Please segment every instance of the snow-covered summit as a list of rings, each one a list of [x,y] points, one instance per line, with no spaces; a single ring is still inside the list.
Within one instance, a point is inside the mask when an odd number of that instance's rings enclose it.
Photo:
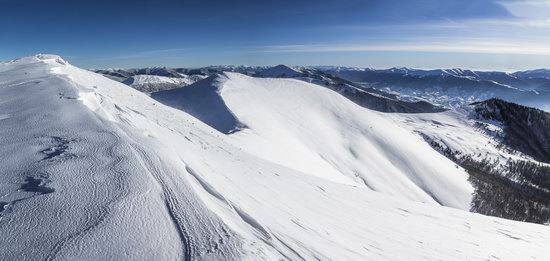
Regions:
[[[273,67],[265,69],[259,72],[254,76],[259,77],[269,77],[273,78],[292,77],[297,77],[301,75],[303,73],[296,69],[289,67],[285,65],[278,65]]]
[[[27,57],[19,58],[9,62],[7,63],[18,63],[22,64],[27,63],[32,63],[36,61],[47,62],[52,62],[57,63],[63,65],[68,65],[68,63],[62,58],[58,55],[48,54],[38,54],[36,55]]]
[[[69,64],[64,60],[64,59],[57,55],[45,54],[39,54],[35,56],[38,59],[42,61],[52,61],[52,60],[63,65]]]

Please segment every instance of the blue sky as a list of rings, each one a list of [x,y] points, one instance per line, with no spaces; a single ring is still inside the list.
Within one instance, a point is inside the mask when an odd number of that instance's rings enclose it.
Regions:
[[[504,70],[550,67],[550,0],[381,0],[251,1],[192,1],[158,0],[154,1],[60,0],[0,0],[0,61],[40,53],[53,53],[61,55],[75,65],[88,68],[162,66],[194,67],[227,64],[270,65],[278,64],[301,65],[338,65],[380,68],[403,66],[423,68],[458,67],[489,70],[493,69]]]

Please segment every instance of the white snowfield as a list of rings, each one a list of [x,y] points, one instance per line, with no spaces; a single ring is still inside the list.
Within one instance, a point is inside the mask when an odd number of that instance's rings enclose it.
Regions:
[[[130,86],[140,86],[150,84],[171,84],[183,86],[188,85],[197,81],[204,78],[196,75],[191,76],[181,75],[185,77],[179,78],[162,76],[152,75],[136,75],[131,77],[133,80]]]
[[[471,192],[464,173],[422,143],[419,138],[381,114],[358,107],[321,87],[292,80],[256,79],[229,73],[220,91],[228,107],[248,128],[230,135],[222,134],[186,113],[163,105],[140,92],[94,73],[71,66],[57,56],[39,55],[1,64],[0,69],[0,232],[0,260],[360,260],[549,260],[550,227],[517,222],[470,213],[459,209],[439,206],[434,198],[446,205],[464,209],[465,194]],[[364,178],[367,185],[380,192],[373,191],[357,181]],[[352,168],[357,168],[358,177],[349,174]],[[312,156],[315,149],[319,156]]]
[[[444,205],[469,210],[473,189],[467,180],[467,174],[455,164],[434,150],[426,143],[408,131],[385,119],[386,115],[369,110],[359,106],[331,90],[293,79],[269,79],[255,78],[233,73],[227,73],[226,81],[220,83],[220,93],[227,106],[247,128],[230,136],[236,145],[253,154],[300,171],[345,184],[352,184],[388,194],[423,202],[439,203]]]

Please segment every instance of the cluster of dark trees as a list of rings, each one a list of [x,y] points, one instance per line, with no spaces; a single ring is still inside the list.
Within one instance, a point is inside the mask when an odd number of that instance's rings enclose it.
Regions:
[[[497,160],[491,160],[487,158],[474,157],[470,155],[464,155],[445,146],[424,135],[422,136],[431,146],[463,168],[469,173],[469,180],[474,188],[473,198],[470,211],[482,214],[515,220],[543,224],[550,223],[550,168],[546,165],[529,161],[508,159],[506,163],[502,164]]]
[[[492,161],[485,159],[481,160],[477,160],[468,155],[455,158],[456,162],[465,169],[469,174],[469,180],[475,190],[470,211],[514,220],[544,224],[550,222],[550,168],[546,166],[528,161],[518,160],[510,160],[504,165],[499,164],[498,161]]]
[[[474,105],[476,118],[480,120],[493,120],[502,123],[504,132],[503,143],[512,149],[531,156],[536,160],[542,162],[550,163],[550,113],[541,110],[512,103],[499,99],[492,99],[472,104]]]

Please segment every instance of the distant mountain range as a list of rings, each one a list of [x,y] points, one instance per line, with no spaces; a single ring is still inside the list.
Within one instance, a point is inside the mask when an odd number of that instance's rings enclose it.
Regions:
[[[455,69],[421,70],[406,68],[395,68],[383,70],[348,68],[328,68],[323,71],[360,84],[366,87],[374,88],[397,94],[404,100],[424,100],[443,107],[452,108],[473,102],[494,98],[499,98],[525,105],[549,110],[547,101],[550,97],[550,71],[544,69],[511,73],[501,72],[489,72]]]
[[[157,68],[131,69],[127,70],[119,69],[95,70],[95,72],[102,74],[109,78],[125,83],[141,91],[150,92],[154,91],[167,90],[185,86],[193,83],[209,76],[214,76],[226,72],[235,72],[262,78],[292,78],[324,86],[337,92],[364,107],[383,112],[400,112],[409,113],[432,112],[444,111],[443,107],[435,106],[425,101],[409,101],[400,99],[397,95],[373,88],[365,87],[361,85],[341,78],[329,73],[310,67],[293,68],[283,65],[272,67],[225,66],[215,66],[196,69],[170,68],[161,67]]]
[[[190,84],[202,78],[224,72],[236,72],[257,77],[286,78],[294,78],[325,86],[351,99],[360,105],[372,109],[384,112],[434,112],[492,98],[499,98],[525,105],[542,109],[550,110],[547,102],[550,98],[550,70],[542,69],[516,72],[512,73],[493,71],[478,71],[458,69],[446,69],[424,70],[399,67],[381,70],[350,67],[322,66],[304,67],[290,67],[282,65],[272,67],[258,66],[213,66],[193,69],[160,67],[136,69],[118,69],[96,70],[94,71],[121,82],[133,82],[128,79],[140,75],[152,75],[177,78],[184,78],[194,75],[200,76],[178,84],[161,83],[157,80],[142,82],[139,89],[161,90],[174,88]]]

